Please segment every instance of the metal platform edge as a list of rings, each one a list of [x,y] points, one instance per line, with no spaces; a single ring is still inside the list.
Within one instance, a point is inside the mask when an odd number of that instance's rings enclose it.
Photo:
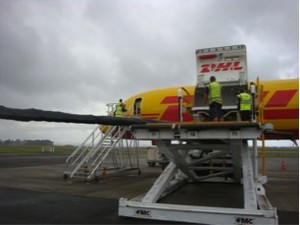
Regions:
[[[239,208],[225,208],[200,206],[182,205],[159,203],[148,203],[129,200],[125,198],[119,198],[119,216],[139,218],[140,219],[149,219],[169,221],[184,222],[196,223],[205,224],[217,224],[221,225],[236,224],[240,225],[257,224],[278,224],[278,219],[277,212],[276,208],[265,210],[247,210]]]

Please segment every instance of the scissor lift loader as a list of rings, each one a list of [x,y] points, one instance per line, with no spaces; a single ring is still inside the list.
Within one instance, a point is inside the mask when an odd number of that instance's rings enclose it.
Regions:
[[[276,208],[272,207],[265,194],[265,190],[263,186],[264,179],[258,177],[256,139],[267,129],[271,129],[270,127],[256,123],[229,122],[227,123],[206,123],[184,124],[153,124],[132,126],[131,128],[134,135],[137,139],[148,140],[156,140],[160,150],[170,158],[171,162],[156,181],[146,195],[130,200],[121,197],[119,203],[119,215],[123,216],[150,219],[210,224],[278,224]],[[158,203],[159,199],[176,189],[188,181],[199,182],[231,182],[243,185],[244,195],[244,208],[215,207],[198,206]],[[194,149],[199,149],[203,152],[209,152],[198,159],[189,157],[189,152]],[[252,151],[248,146],[247,141],[251,140],[254,142]],[[219,164],[219,160],[226,160],[230,163]],[[212,164],[213,160],[217,162],[216,165]]]
[[[267,199],[263,185],[266,181],[266,177],[258,175],[258,167],[257,140],[265,131],[273,129],[271,124],[261,124],[255,121],[251,122],[238,121],[236,102],[234,93],[242,87],[247,87],[246,60],[246,47],[242,45],[225,47],[205,49],[196,51],[198,69],[200,73],[195,93],[195,103],[193,107],[195,122],[189,123],[179,121],[178,123],[160,123],[130,126],[131,131],[137,140],[155,140],[158,147],[171,161],[146,194],[130,200],[122,197],[119,201],[119,216],[194,223],[201,224],[221,224],[225,225],[232,224],[242,225],[255,224],[278,224],[277,212]],[[243,207],[200,206],[181,204],[162,203],[161,199],[187,182],[194,182],[200,185],[204,182],[214,182],[215,184],[230,183],[242,185],[243,189]],[[225,120],[229,120],[230,113],[234,120],[222,122],[204,122],[207,118],[203,119],[208,112],[208,106],[202,106],[201,95],[211,74],[215,76],[222,85],[229,100],[224,102],[226,111],[226,116]],[[251,148],[247,145],[250,140],[253,144]],[[193,154],[196,150],[200,154]],[[201,192],[197,197],[201,198]]]

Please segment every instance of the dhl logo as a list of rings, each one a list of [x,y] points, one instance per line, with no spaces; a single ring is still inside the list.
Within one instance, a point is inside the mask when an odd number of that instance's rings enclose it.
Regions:
[[[244,68],[240,65],[240,61],[237,61],[233,62],[223,62],[216,64],[205,64],[201,65],[201,68],[200,73],[218,72],[224,71],[228,71],[232,70],[239,71],[243,69]]]

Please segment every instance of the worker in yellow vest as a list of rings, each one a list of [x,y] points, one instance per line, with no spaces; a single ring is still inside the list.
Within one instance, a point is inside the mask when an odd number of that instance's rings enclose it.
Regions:
[[[220,83],[217,82],[215,77],[213,76],[210,77],[210,82],[206,88],[206,92],[204,98],[204,105],[205,103],[206,105],[208,100],[210,115],[211,119],[216,122],[217,121],[222,121],[222,89]]]
[[[115,117],[122,117],[124,116],[124,112],[125,112],[127,111],[124,104],[123,105],[123,101],[121,98],[118,103],[116,105],[115,114],[114,112]]]
[[[240,94],[237,95],[238,101],[238,108],[240,112],[241,120],[244,121],[251,121],[251,115],[252,109],[251,104],[252,100],[251,95],[246,92],[245,89],[241,89]]]

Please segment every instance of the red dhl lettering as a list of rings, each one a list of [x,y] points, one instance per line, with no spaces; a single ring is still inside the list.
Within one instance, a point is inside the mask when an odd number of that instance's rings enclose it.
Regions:
[[[269,110],[264,110],[264,119],[267,120],[294,120],[299,119],[299,113],[298,109],[273,109]]]
[[[287,107],[287,106],[298,91],[298,90],[294,89],[289,90],[279,90],[274,92],[270,98],[265,104],[265,108],[276,107]],[[291,119],[291,120],[299,118],[298,109],[272,109],[268,110],[264,110],[264,120],[274,120]],[[178,121],[178,105],[169,105],[163,113],[162,112],[161,120]],[[178,96],[167,96],[162,100],[160,104],[178,104]],[[187,112],[183,113],[184,121],[188,122],[189,121],[193,121],[192,115]],[[262,100],[265,99],[268,94],[270,94],[270,91],[264,91],[262,94]],[[190,101],[192,101],[194,95],[184,96]]]
[[[178,96],[168,96],[166,97],[162,100],[160,104],[178,104]],[[184,95],[183,97],[183,101],[188,102],[192,102],[194,96],[192,95]]]
[[[266,107],[286,107],[289,103],[295,94],[296,94],[297,90],[277,90],[272,96],[268,102],[265,106]]]
[[[176,105],[172,105],[168,106],[161,117],[161,120],[172,121],[178,121],[178,106]],[[184,112],[183,115],[183,121],[188,122],[193,121],[193,117],[190,113],[186,112]]]
[[[240,61],[235,61],[237,62],[223,62],[215,64],[205,64],[201,65],[201,69],[200,73],[218,72],[225,71],[233,70],[238,71],[243,69],[242,65],[241,67],[240,65]]]

